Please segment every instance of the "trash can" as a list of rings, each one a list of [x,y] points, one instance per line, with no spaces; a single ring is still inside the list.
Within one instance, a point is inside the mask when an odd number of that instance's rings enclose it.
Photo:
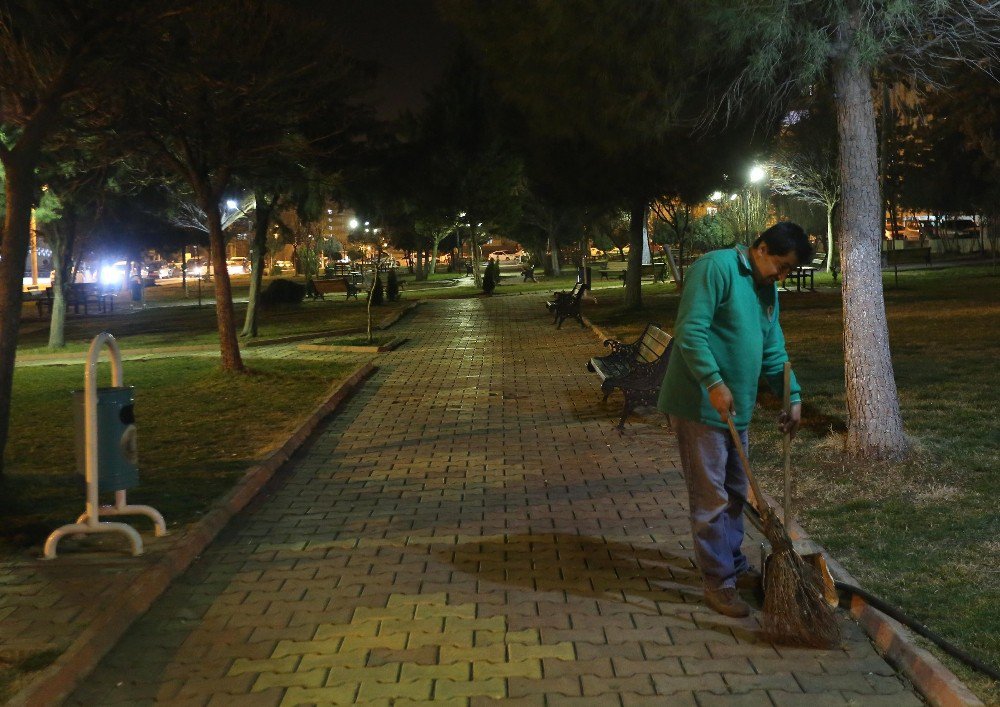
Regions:
[[[117,491],[135,487],[138,483],[136,431],[134,412],[134,388],[130,386],[97,388],[97,438],[98,490],[103,491]],[[76,460],[78,473],[86,475],[86,433],[85,428],[86,410],[84,390],[75,390],[73,394]]]
[[[131,283],[130,290],[131,288],[131,298],[132,302],[142,302],[143,296],[143,282],[141,278],[135,278]]]

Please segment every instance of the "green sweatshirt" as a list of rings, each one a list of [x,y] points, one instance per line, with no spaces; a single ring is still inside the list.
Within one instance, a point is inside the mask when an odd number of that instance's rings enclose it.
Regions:
[[[777,289],[776,284],[758,288],[754,282],[747,249],[741,245],[734,248],[710,252],[699,259],[688,270],[675,327],[675,342],[658,400],[658,408],[663,412],[717,427],[726,428],[718,413],[709,403],[708,388],[723,381],[732,392],[736,413],[734,421],[738,429],[745,429],[749,424],[756,400],[759,380],[762,371],[776,395],[783,394],[783,367],[788,358],[779,319]],[[800,402],[800,388],[793,373],[791,380],[791,402]]]

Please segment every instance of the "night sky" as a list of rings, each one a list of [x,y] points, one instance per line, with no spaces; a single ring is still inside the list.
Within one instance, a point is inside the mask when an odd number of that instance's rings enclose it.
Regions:
[[[403,109],[419,109],[423,104],[423,96],[439,79],[450,58],[458,34],[440,20],[432,0],[326,0],[316,4],[316,10],[330,28],[331,38],[352,54],[365,60],[377,62],[382,67],[377,86],[369,98],[382,118],[394,118]]]

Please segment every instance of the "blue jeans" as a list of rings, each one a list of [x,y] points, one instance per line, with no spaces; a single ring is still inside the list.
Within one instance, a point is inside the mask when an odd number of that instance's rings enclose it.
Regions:
[[[670,423],[677,436],[680,451],[682,468],[688,491],[690,516],[696,561],[702,573],[704,585],[708,590],[735,586],[737,576],[749,568],[749,562],[740,548],[745,534],[742,513],[748,491],[748,480],[741,466],[738,454],[729,431],[671,415]],[[747,432],[743,431],[740,435],[744,450],[748,448]]]

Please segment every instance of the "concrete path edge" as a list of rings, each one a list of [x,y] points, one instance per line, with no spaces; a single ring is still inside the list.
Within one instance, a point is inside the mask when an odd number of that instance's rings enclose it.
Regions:
[[[934,707],[978,706],[985,704],[970,691],[960,679],[931,653],[916,644],[911,633],[901,624],[865,602],[862,598],[853,595],[849,611],[882,655],[911,682],[920,694]],[[794,521],[787,527],[793,540],[807,542],[824,555],[836,580],[861,587],[860,583],[821,546],[813,541],[799,524]],[[612,337],[584,316],[583,320],[594,332],[602,342]],[[779,506],[773,498],[765,493],[765,502],[774,509]]]
[[[335,387],[329,395],[282,445],[259,463],[251,467],[229,492],[214,503],[204,517],[184,530],[175,545],[127,587],[123,587],[119,598],[99,613],[92,622],[49,667],[41,671],[6,704],[12,707],[42,707],[59,703],[71,694],[81,681],[100,661],[135,621],[144,614],[175,578],[184,572],[234,516],[239,513],[324,420],[336,410],[377,368],[368,361]]]

